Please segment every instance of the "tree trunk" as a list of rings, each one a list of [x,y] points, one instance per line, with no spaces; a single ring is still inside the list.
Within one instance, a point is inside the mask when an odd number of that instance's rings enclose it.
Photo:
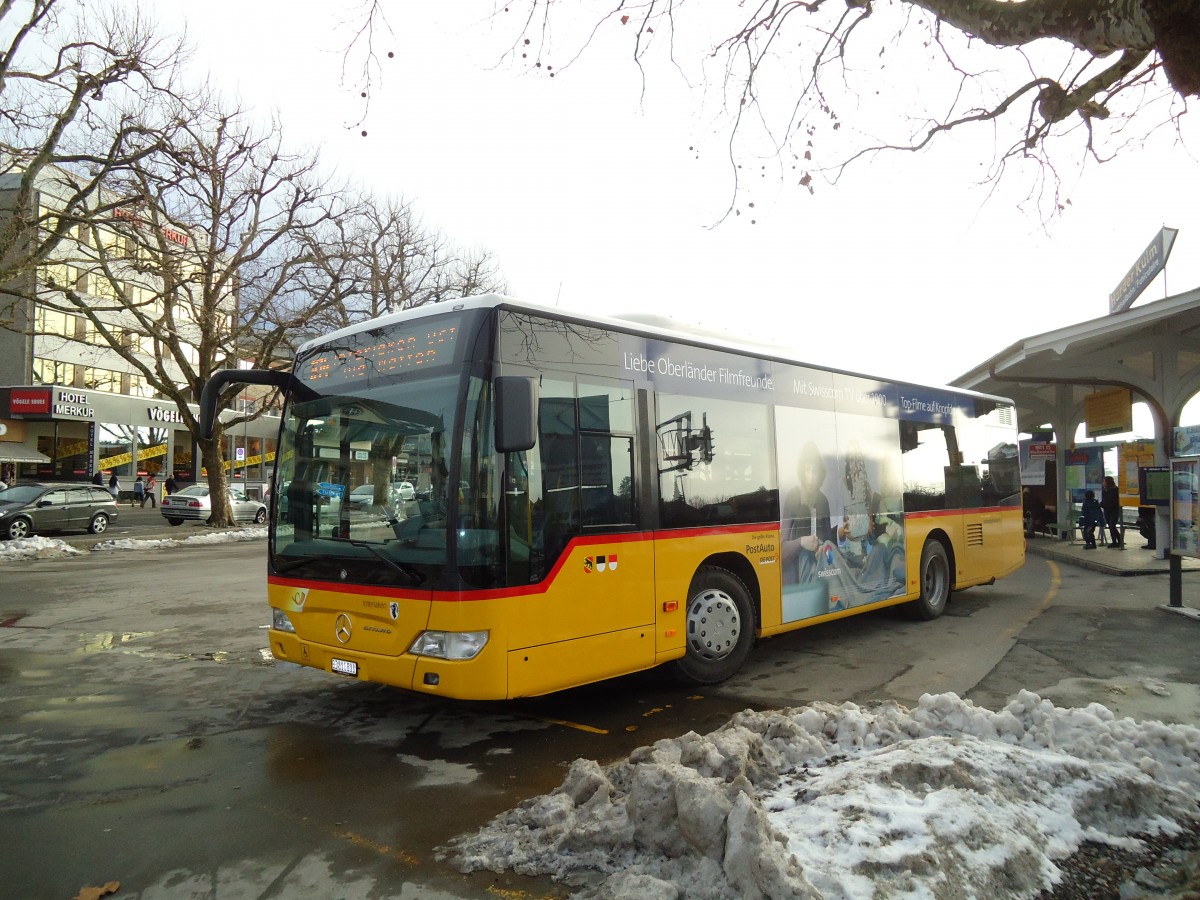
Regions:
[[[1155,34],[1155,46],[1163,61],[1165,73],[1172,86],[1183,96],[1200,96],[1200,5],[1194,0],[1143,0],[1143,6],[1153,26]]]
[[[224,467],[223,446],[223,432],[219,427],[214,430],[213,438],[207,441],[203,440],[198,441],[201,452],[201,457],[207,476],[212,503],[210,516],[206,524],[215,527],[226,527],[234,524],[228,493],[228,478]]]

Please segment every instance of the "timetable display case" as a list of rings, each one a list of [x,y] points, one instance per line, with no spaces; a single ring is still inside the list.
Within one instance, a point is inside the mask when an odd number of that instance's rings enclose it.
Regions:
[[[1171,552],[1176,555],[1195,557],[1200,556],[1200,457],[1171,459]]]

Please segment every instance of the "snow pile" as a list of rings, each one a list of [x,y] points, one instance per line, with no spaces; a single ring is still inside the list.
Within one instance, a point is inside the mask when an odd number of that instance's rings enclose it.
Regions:
[[[254,540],[265,539],[267,535],[267,527],[250,527],[229,531],[217,531],[195,535],[179,539],[120,539],[100,542],[93,546],[93,551],[148,549],[168,548],[178,546],[210,545],[215,544],[243,542]]]
[[[90,550],[98,551],[137,550],[243,542],[267,538],[267,529],[264,525],[225,531],[215,531],[177,539],[117,539],[98,542]],[[34,536],[19,540],[0,541],[0,563],[11,560],[36,558],[43,559],[66,557],[86,552],[60,539]]]
[[[1176,833],[1180,822],[1200,816],[1200,728],[1117,718],[1101,704],[1068,710],[1023,691],[999,713],[979,707],[952,694],[924,695],[914,710],[890,703],[871,708],[820,703],[797,709],[741,713],[715,732],[659,741],[608,767],[577,759],[560,788],[505,813],[475,834],[461,836],[439,852],[463,871],[488,870],[551,875],[581,888],[581,896],[657,898],[827,898],[959,896],[1030,897],[1059,880],[1054,860],[1069,856],[1084,840],[1137,848],[1137,834]]]
[[[84,553],[61,540],[48,538],[40,536],[32,536],[27,538],[0,542],[0,561],[11,559],[27,559],[34,558],[45,559]]]

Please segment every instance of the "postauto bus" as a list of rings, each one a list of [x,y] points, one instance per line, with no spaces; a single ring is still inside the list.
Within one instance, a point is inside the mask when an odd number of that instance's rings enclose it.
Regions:
[[[452,698],[500,699],[538,695],[668,663],[689,683],[718,683],[739,670],[756,639],[901,603],[921,620],[940,616],[952,591],[992,582],[1024,564],[1014,407],[1002,397],[897,382],[810,365],[782,349],[736,345],[721,338],[638,321],[574,314],[489,295],[408,309],[336,331],[300,347],[292,371],[232,370],[216,373],[204,390],[202,426],[211,432],[220,398],[246,383],[278,386],[285,398],[269,530],[270,649],[276,658],[346,676]]]

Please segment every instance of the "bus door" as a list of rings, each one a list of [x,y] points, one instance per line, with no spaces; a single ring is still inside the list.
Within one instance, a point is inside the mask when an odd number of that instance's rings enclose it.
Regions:
[[[543,375],[540,384],[538,444],[531,452],[508,454],[506,495],[509,529],[510,584],[515,574],[531,587],[526,611],[513,617],[509,648],[519,648],[619,632],[653,623],[653,553],[651,541],[638,539],[634,464],[633,391],[630,385],[615,380],[610,384]]]

